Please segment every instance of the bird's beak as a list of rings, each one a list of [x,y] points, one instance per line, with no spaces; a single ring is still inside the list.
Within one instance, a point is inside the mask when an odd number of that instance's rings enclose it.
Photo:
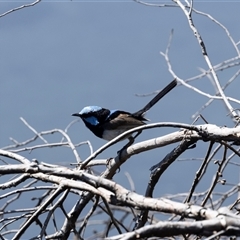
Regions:
[[[78,113],[74,113],[73,115],[72,113],[72,116],[76,116],[80,117],[82,116]]]

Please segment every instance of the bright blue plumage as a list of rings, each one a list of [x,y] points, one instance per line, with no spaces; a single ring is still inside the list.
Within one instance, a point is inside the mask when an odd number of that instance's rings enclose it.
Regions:
[[[95,126],[99,124],[99,122],[97,118],[92,116],[90,117],[85,118],[86,121],[90,124],[94,125]]]
[[[91,112],[95,112],[102,109],[100,108],[102,107],[96,106],[89,106],[85,107],[78,113],[82,115],[83,114],[89,114]]]

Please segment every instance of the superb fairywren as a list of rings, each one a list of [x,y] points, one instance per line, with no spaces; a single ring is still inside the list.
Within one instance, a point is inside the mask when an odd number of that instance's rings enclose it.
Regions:
[[[78,113],[71,114],[73,116],[77,116],[81,118],[85,124],[87,128],[88,128],[98,137],[109,141],[116,137],[122,133],[130,129],[146,124],[145,121],[148,121],[144,116],[147,111],[163,97],[177,85],[177,81],[175,79],[170,83],[161,91],[143,108],[135,113],[131,113],[119,110],[110,110],[96,106],[89,106],[85,107]]]

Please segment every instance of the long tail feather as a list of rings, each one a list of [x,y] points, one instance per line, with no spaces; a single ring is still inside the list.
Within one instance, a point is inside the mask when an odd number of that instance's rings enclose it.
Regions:
[[[138,111],[133,114],[135,116],[141,116],[146,112],[153,106],[162,98],[176,86],[177,86],[177,80],[175,79],[171,82],[155,96],[145,107]]]

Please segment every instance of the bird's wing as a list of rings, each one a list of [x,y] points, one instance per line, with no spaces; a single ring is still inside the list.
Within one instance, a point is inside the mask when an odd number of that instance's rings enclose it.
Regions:
[[[118,116],[116,116],[105,123],[103,124],[103,128],[107,130],[117,129],[128,130],[138,126],[144,125],[145,124],[143,121],[139,120],[134,117],[129,113],[125,112],[120,112],[119,111]]]

